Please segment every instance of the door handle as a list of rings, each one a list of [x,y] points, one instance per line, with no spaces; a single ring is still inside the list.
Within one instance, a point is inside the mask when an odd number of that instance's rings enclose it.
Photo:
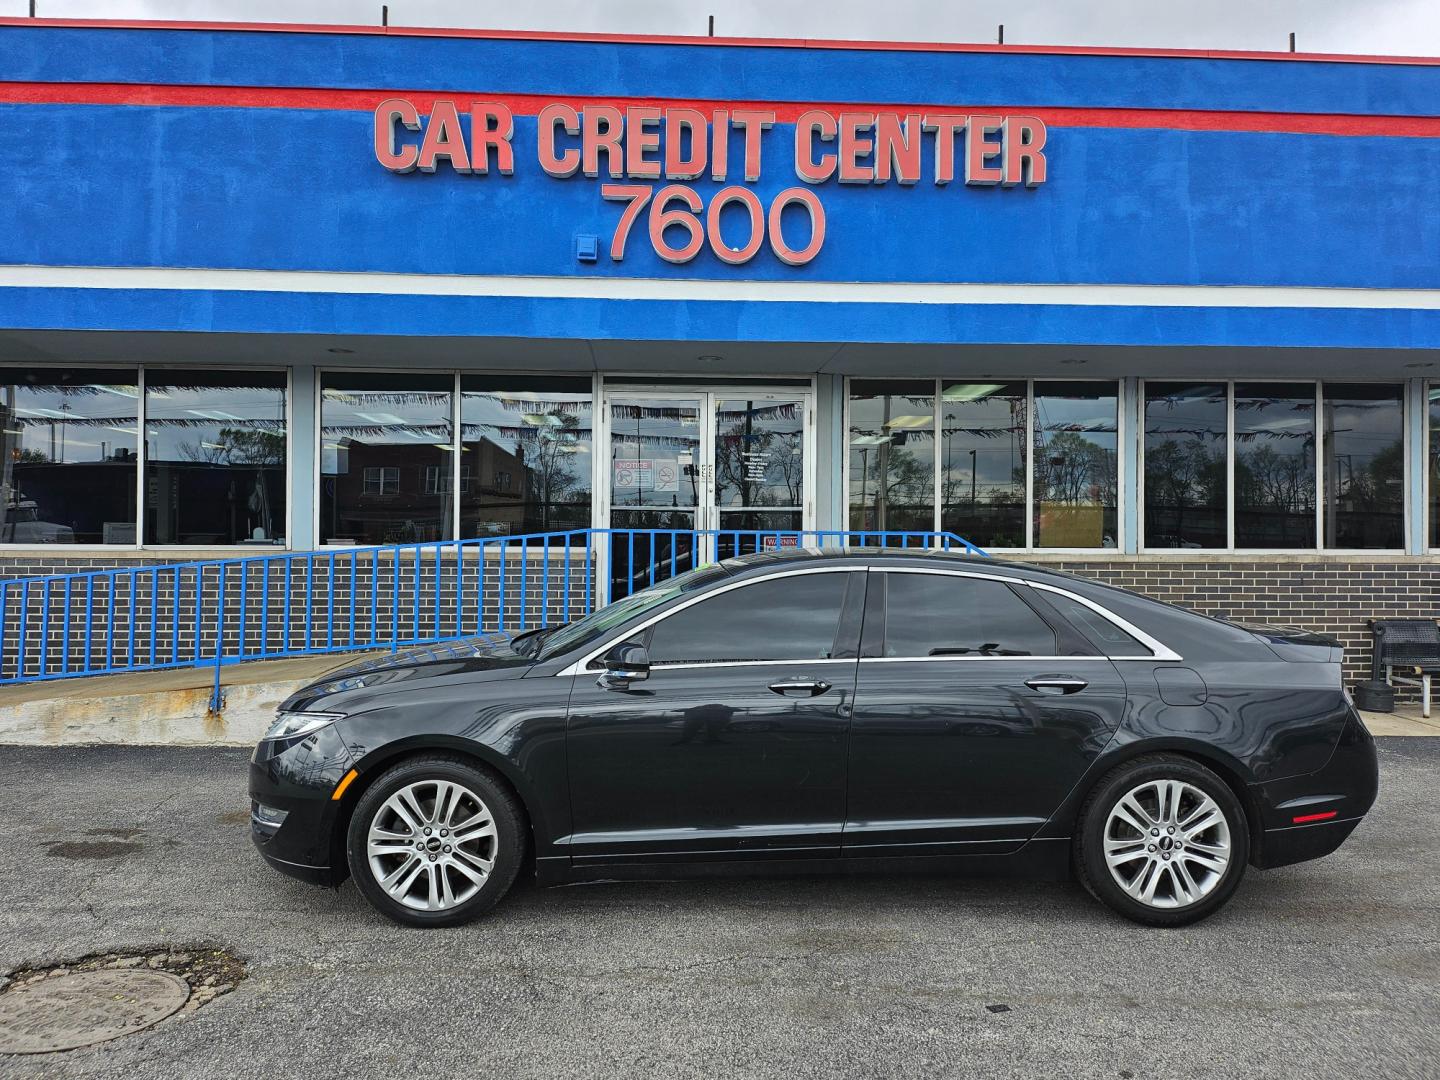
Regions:
[[[770,683],[768,688],[775,693],[787,696],[817,696],[826,692],[831,688],[831,683],[809,677],[797,677],[795,678],[783,679]]]
[[[1025,686],[1042,693],[1065,694],[1072,694],[1084,689],[1088,686],[1088,682],[1078,677],[1066,675],[1041,675],[1025,680]]]

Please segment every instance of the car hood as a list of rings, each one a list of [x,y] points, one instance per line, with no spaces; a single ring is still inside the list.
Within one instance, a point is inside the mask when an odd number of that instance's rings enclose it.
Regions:
[[[517,677],[533,664],[534,659],[516,654],[510,645],[515,635],[499,633],[464,640],[408,648],[341,666],[292,694],[280,707],[282,711],[303,709],[314,706],[318,699],[364,690],[387,690],[390,685],[414,680],[483,672],[502,672]]]

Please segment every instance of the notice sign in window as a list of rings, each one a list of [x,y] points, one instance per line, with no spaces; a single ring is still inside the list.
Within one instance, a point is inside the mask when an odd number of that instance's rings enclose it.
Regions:
[[[665,492],[678,491],[679,463],[673,459],[636,458],[632,459],[617,459],[613,461],[613,484],[616,489],[635,489]]]

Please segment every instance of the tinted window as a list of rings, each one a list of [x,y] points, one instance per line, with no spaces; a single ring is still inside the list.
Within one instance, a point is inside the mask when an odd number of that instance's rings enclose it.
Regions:
[[[277,544],[283,541],[286,521],[286,381],[285,372],[181,371],[147,368],[145,381],[146,481],[144,541],[148,544]]]
[[[1043,595],[1070,623],[1085,632],[1108,656],[1145,657],[1153,655],[1152,651],[1114,623],[1097,612],[1076,600],[1067,596],[1046,591]]]
[[[1237,548],[1311,548],[1315,546],[1315,389],[1313,384],[1237,383],[1234,389],[1235,477],[1234,543]]]
[[[6,499],[0,499],[0,542],[26,544],[134,544],[136,540],[136,477],[139,393],[136,369],[0,369],[0,455]]]
[[[592,403],[589,378],[492,376],[464,375],[461,380],[461,421],[460,536],[473,537],[566,530],[587,527],[591,514]]]
[[[444,540],[452,537],[454,456],[452,422],[453,376],[428,374],[333,373],[324,375],[321,406],[320,540],[325,543],[398,544]]]
[[[893,381],[851,380],[849,403],[849,517],[851,530],[928,531],[934,528],[935,408],[936,383],[932,380]]]
[[[827,658],[831,655],[849,573],[840,572],[788,576],[733,589],[700,602],[660,622],[653,630],[648,649],[653,663],[758,660],[793,660]]]
[[[946,383],[941,394],[941,529],[962,536],[983,547],[1024,548],[1027,446],[1027,387],[1025,383]]]
[[[947,575],[892,573],[887,575],[886,627],[884,656],[915,657],[942,655],[1057,655],[1057,642],[1053,630],[1003,582]]]
[[[1323,439],[1324,539],[1325,547],[1397,549],[1404,547],[1404,431],[1403,388],[1400,384],[1350,385],[1326,383],[1323,389],[1324,435]]]
[[[1036,382],[1034,397],[1034,546],[1039,547],[1083,548],[1115,548],[1118,528],[1118,403],[1116,383],[1080,382]]]
[[[1144,405],[1144,496],[1145,546],[1157,548],[1224,548],[1227,544],[1227,436],[1228,391],[1225,384],[1147,383]]]

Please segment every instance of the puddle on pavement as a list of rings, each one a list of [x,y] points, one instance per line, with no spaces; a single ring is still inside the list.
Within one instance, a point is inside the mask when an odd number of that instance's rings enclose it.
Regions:
[[[226,825],[242,825],[249,824],[251,817],[249,809],[240,809],[219,814],[216,819],[219,824]]]
[[[46,855],[69,860],[99,860],[119,858],[141,850],[142,844],[130,841],[100,841],[54,841],[45,843]]]

